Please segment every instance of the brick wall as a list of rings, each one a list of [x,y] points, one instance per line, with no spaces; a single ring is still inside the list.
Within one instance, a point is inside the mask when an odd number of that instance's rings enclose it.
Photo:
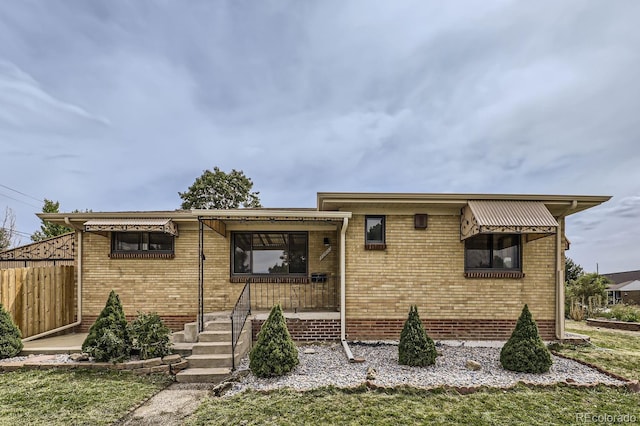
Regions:
[[[191,322],[197,315],[198,293],[198,228],[197,223],[179,223],[179,235],[175,240],[175,257],[170,259],[113,259],[109,257],[111,240],[107,237],[93,233],[84,233],[82,254],[83,260],[83,322],[81,329],[88,329],[102,309],[112,288],[119,294],[127,317],[135,317],[137,311],[154,311],[172,323],[171,328],[178,327],[180,323]],[[205,272],[204,301],[205,313],[232,309],[245,283],[230,283],[230,231],[226,239],[205,227]],[[316,272],[336,274],[336,259],[337,233],[330,230],[309,231],[309,273]],[[320,256],[326,249],[323,242],[324,237],[330,238],[333,250],[321,261]],[[326,299],[327,294],[319,295]]]
[[[183,330],[186,323],[192,322],[196,322],[196,315],[191,316],[185,315],[186,316],[173,315],[175,316],[165,315],[160,315],[164,323],[172,332],[179,331]],[[74,332],[87,332],[98,316],[96,315],[90,315],[83,318],[81,325],[76,328]],[[135,319],[136,315],[126,315],[126,319],[130,322]]]
[[[294,341],[302,342],[325,341],[340,340],[340,319],[298,319],[286,318],[287,327]],[[265,321],[253,319],[252,322],[252,335],[255,342],[262,326]]]
[[[435,340],[507,340],[515,327],[516,320],[468,319],[432,319],[423,321],[426,330],[430,337]],[[359,319],[347,321],[347,336],[349,340],[399,340],[405,319]],[[542,320],[537,322],[541,337],[545,340],[555,340],[555,320]]]
[[[430,215],[427,230],[415,230],[413,214],[393,214],[387,210],[386,223],[386,250],[364,250],[364,214],[354,214],[347,233],[346,256],[347,269],[346,290],[346,310],[349,338],[384,338],[391,335],[398,337],[402,322],[406,319],[410,305],[417,304],[422,319],[427,324],[439,325],[433,331],[447,338],[493,338],[483,329],[484,325],[500,327],[504,324],[515,324],[524,304],[528,304],[534,317],[545,331],[555,321],[555,237],[547,237],[524,243],[522,261],[525,278],[464,278],[464,244],[459,237],[460,215]],[[378,335],[373,328],[377,320],[381,327]],[[372,210],[366,214],[384,214],[385,211]],[[452,332],[449,327],[458,324],[460,331]],[[506,336],[504,328],[495,335]],[[446,320],[441,324],[436,324],[433,320]],[[482,325],[472,326],[474,322]]]

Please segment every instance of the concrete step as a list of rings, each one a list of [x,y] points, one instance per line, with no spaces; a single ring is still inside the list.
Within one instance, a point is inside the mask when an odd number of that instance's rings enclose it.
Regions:
[[[208,321],[204,323],[204,331],[231,331],[231,323],[230,319],[217,319],[213,321]]]
[[[184,331],[181,331],[177,332],[173,332],[170,336],[170,341],[173,343],[185,343],[185,335]]]
[[[222,381],[231,374],[231,368],[189,368],[179,372],[176,376],[177,383],[218,383]]]
[[[226,331],[204,331],[198,335],[199,342],[231,342],[231,330]],[[240,334],[240,339],[244,339],[247,335],[248,331],[247,333],[246,327]]]
[[[189,368],[215,368],[232,367],[232,359],[231,354],[201,354],[199,355],[192,355],[186,358],[187,361],[189,361]],[[237,364],[241,358],[238,353],[236,356],[236,362]]]
[[[174,343],[171,347],[172,352],[180,355],[184,357],[189,357],[192,353],[192,348],[194,344],[195,343]]]
[[[231,354],[231,342],[229,341],[227,342],[201,342],[194,344],[192,350],[192,354],[196,355],[207,354]]]

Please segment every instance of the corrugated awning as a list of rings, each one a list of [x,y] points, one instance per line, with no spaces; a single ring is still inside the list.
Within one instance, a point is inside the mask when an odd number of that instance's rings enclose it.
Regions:
[[[178,230],[176,223],[170,219],[164,218],[156,219],[96,219],[90,220],[84,223],[84,231],[89,232],[162,232],[177,236]]]
[[[559,225],[544,203],[536,201],[486,200],[470,200],[462,210],[461,223],[461,241],[476,234],[491,233],[542,234],[555,234]]]

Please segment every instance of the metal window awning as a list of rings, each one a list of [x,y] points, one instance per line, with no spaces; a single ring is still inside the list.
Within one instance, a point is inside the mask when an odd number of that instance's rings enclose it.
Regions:
[[[110,232],[161,232],[177,236],[178,232],[177,224],[170,219],[165,218],[147,219],[96,219],[90,220],[84,223],[84,231],[89,232],[103,233]]]
[[[466,206],[462,208],[460,235],[461,241],[478,234],[497,233],[530,234],[540,234],[544,236],[556,233],[559,225],[557,221],[542,202],[536,201],[490,200],[470,200]]]

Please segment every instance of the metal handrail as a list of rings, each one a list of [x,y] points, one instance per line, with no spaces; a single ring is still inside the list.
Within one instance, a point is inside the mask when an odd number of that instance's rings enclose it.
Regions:
[[[232,347],[232,370],[235,370],[235,349],[247,319],[251,312],[251,300],[250,279],[247,279],[244,287],[238,299],[230,316],[231,321]]]

